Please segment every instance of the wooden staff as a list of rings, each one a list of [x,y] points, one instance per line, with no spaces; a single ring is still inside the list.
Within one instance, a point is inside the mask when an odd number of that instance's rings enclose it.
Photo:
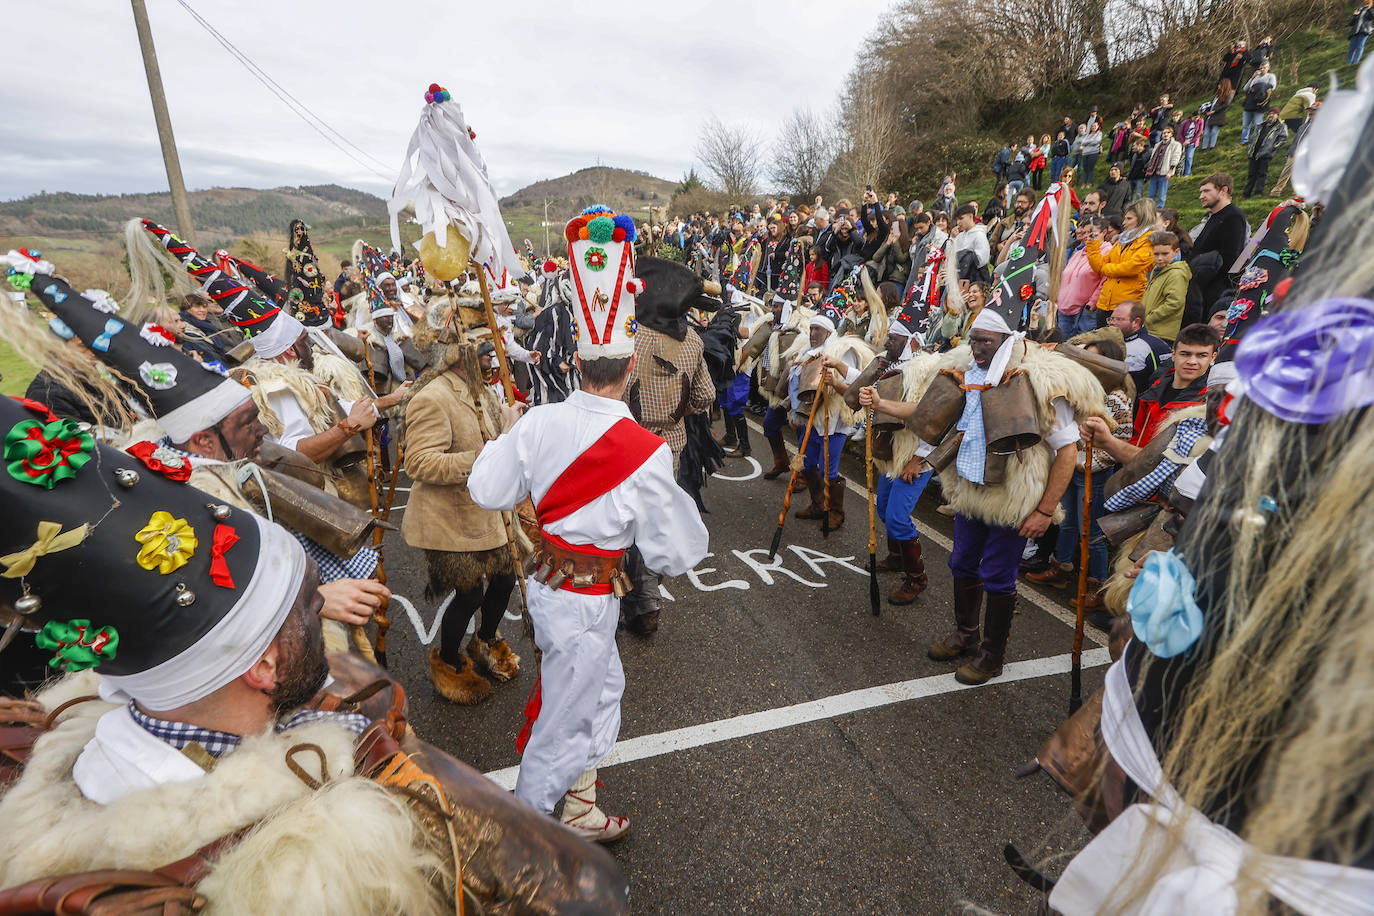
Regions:
[[[821,383],[816,397],[825,401],[825,408],[823,412],[822,457],[822,506],[823,510],[822,523],[822,536],[828,538],[830,531],[830,510],[829,445],[829,437],[828,373],[829,369],[823,366],[821,373]]]
[[[1075,621],[1075,630],[1072,652],[1071,675],[1071,692],[1069,704],[1070,715],[1082,706],[1082,686],[1081,682],[1082,652],[1085,624],[1085,609],[1090,546],[1093,444],[1087,441],[1085,450],[1084,493],[1080,521],[1080,569],[1078,582]]]
[[[793,485],[804,461],[803,452],[811,433],[820,397],[818,392],[812,406],[801,442],[803,447],[796,457],[796,464],[790,476],[776,530],[770,546],[770,559],[775,559],[779,546],[790,504]]]
[[[487,281],[485,266],[481,266],[477,273],[488,326],[492,334],[494,350],[498,360],[498,369],[504,390],[507,406],[513,406],[516,402],[515,391],[507,358],[503,337],[496,319]],[[528,621],[526,584],[522,571],[522,565],[518,551],[514,528],[513,513],[502,511],[501,515],[506,531],[520,596],[522,617]]]
[[[374,427],[368,427],[365,431],[368,483],[371,511],[374,520],[382,520],[379,504],[376,470],[376,457],[374,453]],[[390,626],[389,612],[389,598],[382,597],[373,618],[377,625],[377,634],[375,642],[375,659],[383,668],[387,667],[386,650],[386,636]],[[371,544],[378,555],[376,578],[380,584],[385,585],[387,580],[384,568],[383,529],[379,526],[374,525]],[[369,385],[373,377],[369,341],[363,339],[363,352]],[[361,649],[367,640],[363,627],[355,626],[353,630],[353,642]]]
[[[867,413],[865,434],[866,478],[869,521],[869,559],[868,564],[870,600],[872,616],[880,616],[880,597],[876,564],[876,502],[873,478],[873,422],[874,412],[871,407]]]

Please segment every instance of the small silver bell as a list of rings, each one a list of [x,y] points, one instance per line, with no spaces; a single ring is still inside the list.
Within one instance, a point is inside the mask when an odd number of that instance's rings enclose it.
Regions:
[[[137,472],[128,468],[117,468],[114,472],[117,482],[122,486],[126,488],[131,488],[137,484],[140,478]]]
[[[177,583],[176,590],[175,601],[179,606],[184,607],[189,606],[195,602],[196,596],[194,592],[190,591],[184,583]]]
[[[93,428],[91,424],[87,422],[82,421],[77,423],[77,427],[80,431],[85,432],[90,432]]]
[[[18,598],[14,604],[14,608],[17,613],[23,616],[30,616],[38,612],[42,606],[42,601],[38,596],[26,593]]]
[[[232,511],[230,506],[223,504],[207,504],[207,508],[209,508],[213,517],[218,520],[222,521],[228,518]]]

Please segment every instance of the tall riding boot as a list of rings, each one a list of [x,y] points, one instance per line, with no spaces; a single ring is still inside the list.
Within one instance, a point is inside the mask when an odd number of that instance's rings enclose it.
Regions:
[[[727,418],[728,422],[732,420],[734,427],[732,431],[736,447],[725,454],[730,457],[746,457],[750,455],[751,451],[748,426],[745,416],[742,414],[734,418]]]
[[[789,460],[783,437],[780,432],[767,436],[767,440],[771,448],[774,461],[773,467],[764,473],[763,478],[771,480],[790,470]]]
[[[889,602],[894,605],[910,605],[927,586],[928,580],[922,556],[922,545],[919,539],[912,539],[901,543],[904,579],[889,597]]]
[[[629,830],[630,824],[628,817],[608,817],[596,804],[597,791],[596,768],[585,770],[564,796],[564,806],[561,818],[563,824],[583,838],[593,842],[608,843],[621,837]]]
[[[928,658],[939,661],[952,660],[973,651],[979,644],[981,607],[983,595],[982,580],[975,578],[956,578],[954,580],[954,611],[956,630],[928,648]]]
[[[901,551],[902,542],[888,535],[887,540],[887,556],[876,563],[876,569],[881,572],[888,571],[902,571],[904,567]]]
[[[621,614],[624,620],[625,629],[637,636],[648,637],[658,630],[661,605],[661,596],[659,589],[662,577],[647,568],[638,549],[631,547],[624,552],[623,568],[632,585],[631,591],[621,599]]]
[[[843,525],[845,518],[843,505],[844,495],[846,489],[844,477],[837,477],[828,481],[829,491],[829,518],[828,527],[830,531],[836,530]]]
[[[820,468],[808,468],[803,470],[802,474],[811,498],[811,504],[805,509],[795,512],[795,518],[809,520],[820,519],[825,516],[823,489],[823,485]]]
[[[976,686],[1002,674],[1004,657],[1015,608],[1016,594],[1012,592],[1007,594],[988,594],[987,607],[983,639],[974,660],[961,666],[955,673],[956,681]]]

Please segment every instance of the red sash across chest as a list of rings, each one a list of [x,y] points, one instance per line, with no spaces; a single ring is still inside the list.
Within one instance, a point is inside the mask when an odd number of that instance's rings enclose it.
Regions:
[[[564,518],[614,489],[626,480],[643,465],[665,440],[643,428],[630,418],[623,418],[614,424],[594,443],[569,464],[550,487],[535,508],[541,527]],[[592,545],[586,545],[591,552],[597,549]],[[574,550],[583,545],[567,545]]]

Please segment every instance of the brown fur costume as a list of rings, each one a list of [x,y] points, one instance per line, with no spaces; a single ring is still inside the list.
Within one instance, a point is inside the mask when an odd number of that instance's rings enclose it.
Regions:
[[[461,592],[480,586],[485,578],[502,574],[515,575],[516,571],[509,547],[503,544],[501,547],[480,551],[445,551],[424,549],[429,577],[424,596],[428,600],[434,600],[443,596],[450,590]]]

